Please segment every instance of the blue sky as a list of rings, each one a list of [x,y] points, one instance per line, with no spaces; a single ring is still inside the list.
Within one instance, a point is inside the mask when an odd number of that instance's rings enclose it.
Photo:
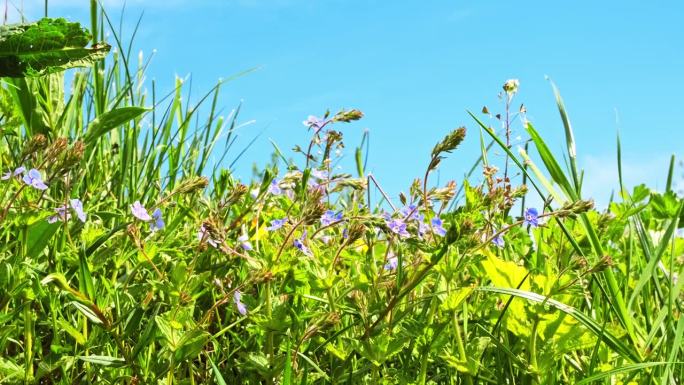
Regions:
[[[484,104],[494,113],[504,108],[497,96],[505,79],[518,78],[522,86],[514,102],[526,104],[529,119],[559,154],[564,145],[562,126],[546,74],[560,87],[575,130],[580,164],[586,169],[585,193],[604,203],[616,183],[616,132],[620,128],[625,173],[630,184],[643,181],[662,189],[670,155],[684,156],[681,116],[684,94],[684,23],[684,5],[677,1],[584,1],[562,2],[534,1],[468,1],[214,0],[128,0],[124,21],[128,34],[141,12],[145,11],[135,46],[147,54],[157,49],[146,78],[157,80],[163,89],[171,90],[173,77],[192,74],[194,95],[209,89],[216,80],[256,66],[259,70],[227,84],[220,100],[227,112],[242,100],[242,121],[256,121],[240,130],[244,145],[258,132],[265,132],[237,166],[237,174],[248,178],[252,162],[263,164],[272,150],[269,137],[285,149],[306,141],[306,131],[301,123],[309,114],[320,115],[327,109],[359,108],[367,115],[361,122],[341,127],[347,138],[348,159],[365,128],[372,135],[369,169],[393,195],[407,188],[413,178],[423,174],[432,146],[451,129],[463,125],[471,130],[461,149],[443,163],[439,178],[460,180],[477,156],[479,147],[476,126],[465,110],[479,112]],[[50,16],[64,16],[89,24],[85,0],[50,1]],[[42,0],[23,0],[26,14],[38,16],[42,13]],[[113,19],[119,20],[122,1],[104,1]],[[513,136],[525,136],[518,124]],[[492,159],[500,162],[504,158],[494,153]]]

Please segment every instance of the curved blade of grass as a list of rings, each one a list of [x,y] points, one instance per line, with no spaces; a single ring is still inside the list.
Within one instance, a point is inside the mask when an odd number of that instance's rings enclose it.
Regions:
[[[539,294],[527,291],[511,288],[489,287],[480,287],[475,290],[500,294],[511,295],[529,300],[533,302],[546,304],[555,308],[572,317],[586,327],[613,350],[625,358],[632,362],[641,362],[639,354],[623,342],[617,337],[606,331],[590,317],[573,307]]]
[[[573,131],[564,104],[563,100],[558,89],[554,83],[550,81],[554,94],[559,112],[564,125],[566,140],[566,144],[570,165],[570,169],[574,184],[574,190],[577,195],[579,195],[581,186],[576,163],[576,158],[577,154]]]
[[[645,362],[643,363],[629,364],[621,367],[612,369],[604,372],[599,373],[583,379],[575,383],[575,385],[580,385],[587,384],[591,383],[595,381],[601,380],[607,377],[611,377],[616,375],[633,371],[637,370],[641,370],[652,367],[657,366],[669,364],[666,362]]]
[[[528,122],[526,126],[527,131],[532,139],[543,162],[552,179],[556,182],[569,198],[570,200],[574,201],[578,200],[578,196],[567,178],[563,172],[559,164],[546,144],[538,133],[534,128],[531,123]]]

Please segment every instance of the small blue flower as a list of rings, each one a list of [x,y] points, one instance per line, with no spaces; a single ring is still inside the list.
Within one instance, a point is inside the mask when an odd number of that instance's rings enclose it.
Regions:
[[[282,218],[284,219],[277,219],[271,220],[271,226],[265,228],[269,231],[274,231],[279,229],[287,222],[287,218]]]
[[[152,218],[147,211],[145,207],[141,205],[140,201],[135,201],[133,205],[130,206],[132,214],[137,218],[141,220],[146,222],[152,220]]]
[[[163,229],[165,227],[165,223],[162,217],[162,213],[160,209],[158,208],[153,212],[152,216],[153,222],[150,223],[150,230],[153,232]]]
[[[314,130],[316,133],[328,123],[328,120],[327,120],[311,115],[310,114],[306,121],[301,122],[304,123],[302,124]]]
[[[24,173],[26,169],[22,166],[20,166],[13,171],[9,171],[3,175],[0,179],[1,180],[7,180],[11,178],[11,177],[15,177],[20,175]]]
[[[407,226],[405,222],[403,220],[399,219],[394,219],[388,222],[387,223],[388,228],[389,227],[392,232],[398,235],[403,238],[403,237],[407,237],[410,235],[407,230]]]
[[[502,248],[505,246],[505,242],[502,234],[498,234],[492,239],[492,243],[496,246],[500,248]]]
[[[277,179],[273,179],[270,184],[268,188],[268,192],[274,195],[280,195],[282,194],[282,190],[279,185],[279,181]]]
[[[68,209],[68,205],[62,205],[62,206],[55,208],[56,215],[51,216],[47,218],[48,223],[55,223],[59,221],[66,221],[70,219],[71,215]]]
[[[443,223],[441,219],[437,217],[436,217],[431,220],[431,225],[433,230],[435,234],[439,236],[443,236],[446,235],[446,230],[443,226]]]
[[[71,207],[76,213],[77,216],[81,222],[85,223],[87,218],[86,214],[83,209],[83,204],[81,200],[77,198],[73,198],[75,199],[70,199],[70,203]]]
[[[43,182],[41,175],[39,171],[35,169],[31,169],[28,174],[23,177],[23,181],[28,185],[40,190],[45,190],[49,187]]]
[[[539,223],[538,222],[538,212],[536,208],[529,208],[525,210],[524,215],[524,219],[523,223],[524,225],[528,225],[532,227],[537,227]]]
[[[210,234],[208,230],[206,229],[204,225],[201,225],[201,226],[198,232],[197,236],[200,242],[207,241],[205,242],[215,248],[219,247],[218,246],[218,242],[217,241],[210,238]]]
[[[239,313],[244,317],[247,313],[247,308],[245,304],[241,301],[242,294],[239,290],[235,290],[233,297],[233,300]]]
[[[328,179],[329,175],[327,171],[325,170],[312,169],[311,174],[314,178],[316,178],[320,180],[324,180]]]
[[[388,271],[392,271],[397,269],[398,265],[398,259],[395,255],[390,254],[386,264],[384,265],[384,269]]]
[[[415,204],[411,204],[407,206],[406,206],[400,210],[401,215],[404,217],[404,220],[408,221],[410,220],[419,219],[417,207]]]
[[[337,215],[334,211],[330,210],[328,210],[321,216],[320,221],[323,226],[327,226],[335,222],[342,220],[343,216],[342,212],[337,213]]]
[[[296,247],[306,255],[311,257],[313,254],[309,248],[304,244],[304,241],[306,236],[306,232],[304,232],[300,238],[293,241],[294,246]]]
[[[237,238],[240,243],[240,245],[245,251],[249,251],[253,250],[253,246],[252,245],[249,241],[249,239],[248,235],[244,234]]]

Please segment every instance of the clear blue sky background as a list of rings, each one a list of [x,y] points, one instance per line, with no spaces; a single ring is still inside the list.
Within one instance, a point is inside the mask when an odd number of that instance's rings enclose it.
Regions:
[[[515,103],[525,103],[529,118],[559,155],[564,145],[563,132],[546,74],[559,85],[575,129],[580,163],[586,170],[585,192],[604,203],[616,184],[616,131],[621,130],[625,173],[630,184],[642,181],[663,188],[670,154],[684,155],[682,118],[684,95],[684,4],[680,1],[583,1],[561,2],[537,1],[470,1],[214,0],[128,0],[123,31],[128,35],[141,12],[145,11],[135,46],[147,54],[157,49],[148,76],[170,91],[174,74],[192,75],[194,94],[209,89],[216,80],[256,66],[261,69],[226,85],[220,101],[227,111],[243,100],[242,121],[257,121],[240,130],[243,144],[263,130],[263,137],[247,152],[236,172],[247,178],[252,162],[263,164],[272,151],[270,137],[285,150],[306,140],[306,131],[300,122],[310,114],[321,115],[326,109],[359,108],[367,115],[361,122],[345,126],[349,160],[362,131],[367,127],[372,135],[369,168],[393,194],[406,189],[413,178],[422,174],[432,146],[451,129],[463,125],[471,129],[463,148],[443,163],[440,178],[460,181],[479,153],[477,129],[465,110],[479,112],[484,104],[494,113],[504,108],[497,96],[505,79],[520,78],[521,87]],[[50,16],[65,16],[89,24],[85,0],[50,1]],[[27,15],[41,16],[42,0],[23,0]],[[119,20],[122,1],[104,1],[113,19]],[[518,124],[514,135],[525,136]]]

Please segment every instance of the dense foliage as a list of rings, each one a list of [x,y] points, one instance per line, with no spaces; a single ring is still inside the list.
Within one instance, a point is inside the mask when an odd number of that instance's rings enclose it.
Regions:
[[[473,168],[483,176],[435,186],[429,177],[466,136],[464,127],[452,131],[425,156],[426,172],[396,201],[388,198],[375,178],[364,171],[363,143],[356,151],[356,168],[351,174],[337,168],[345,125],[364,116],[354,108],[305,120],[311,140],[288,156],[278,149],[270,165],[246,182],[233,178],[224,161],[233,146],[239,108],[225,118],[217,115],[218,86],[201,100],[211,102],[201,119],[199,107],[182,104],[183,83],[179,80],[169,102],[143,92],[143,60],[133,69],[130,56],[115,53],[111,58],[74,73],[67,93],[63,72],[30,78],[4,79],[0,92],[0,339],[0,384],[20,383],[181,384],[379,384],[582,384],[587,383],[684,384],[682,285],[684,242],[678,236],[684,201],[672,191],[672,167],[664,193],[637,186],[630,194],[619,181],[619,198],[599,212],[582,192],[582,172],[578,168],[572,130],[560,96],[556,95],[567,138],[566,167],[562,167],[530,122],[522,124],[529,138],[517,151],[511,143],[512,115],[475,114],[468,135],[481,138],[482,155]],[[500,98],[507,113],[518,90],[517,80],[505,82]],[[541,198],[539,207],[527,207],[532,196]],[[527,156],[533,148],[540,163]],[[494,157],[492,147],[506,156]]]

